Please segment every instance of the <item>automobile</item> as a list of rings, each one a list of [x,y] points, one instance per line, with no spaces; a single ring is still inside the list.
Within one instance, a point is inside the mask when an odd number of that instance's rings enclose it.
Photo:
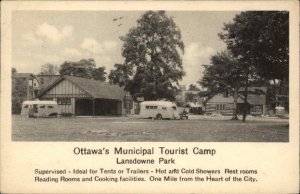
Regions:
[[[179,113],[180,119],[187,119],[188,121],[189,113],[187,109],[183,109],[183,111]]]

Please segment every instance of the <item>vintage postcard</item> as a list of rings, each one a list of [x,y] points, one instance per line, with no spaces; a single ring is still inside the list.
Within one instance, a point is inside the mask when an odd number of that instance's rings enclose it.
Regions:
[[[299,5],[297,1],[290,0],[285,2],[277,1],[5,1],[1,2],[1,192],[8,193],[299,193]]]

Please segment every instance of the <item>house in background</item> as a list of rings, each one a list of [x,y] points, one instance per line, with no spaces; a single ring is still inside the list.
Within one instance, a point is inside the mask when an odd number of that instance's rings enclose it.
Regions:
[[[17,79],[26,85],[27,89],[26,94],[26,99],[29,100],[36,98],[37,95],[40,89],[39,82],[37,78],[34,74],[30,73],[15,73],[12,75],[12,79],[18,80]]]
[[[247,98],[248,106],[244,106],[244,98],[243,91],[244,93],[244,88],[239,89],[239,94],[237,102],[238,104],[238,113],[242,115],[244,108],[247,108],[248,114],[255,115],[262,115],[266,113],[266,99],[267,87],[249,87],[248,90],[248,96]],[[234,106],[234,100],[233,96],[229,95],[228,96],[228,92],[223,94],[218,94],[213,96],[206,101],[205,106],[205,112],[209,114],[213,113],[228,114],[233,114]]]
[[[190,109],[190,113],[199,114],[201,114],[204,109],[204,103],[207,97],[200,96],[201,91],[197,90],[187,90],[185,86],[180,86],[181,91],[180,94],[176,95],[176,103],[180,105],[180,106],[189,107]]]
[[[126,113],[126,98],[126,93],[123,88],[116,85],[112,85],[108,83],[100,81],[78,77],[70,76],[61,76],[37,95],[40,100],[54,100],[58,103],[61,113],[67,114],[78,115],[122,115]]]

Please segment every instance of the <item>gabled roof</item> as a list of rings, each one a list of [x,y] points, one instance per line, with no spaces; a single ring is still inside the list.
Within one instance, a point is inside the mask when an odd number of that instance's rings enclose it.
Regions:
[[[48,86],[53,83],[59,78],[62,76],[60,75],[52,75],[42,74],[38,74],[40,75],[36,75],[37,79],[39,82],[39,87],[42,89],[46,88]]]
[[[247,99],[248,102],[253,105],[265,105],[266,103],[266,95],[262,94],[258,95],[254,94],[248,94]]]
[[[265,105],[266,103],[266,97],[267,87],[250,87],[246,90],[248,90],[248,94],[247,99],[248,103],[254,105]],[[234,101],[233,96],[224,97],[222,94],[216,94],[207,100],[206,103],[233,103]],[[239,94],[238,99],[238,103],[244,103],[244,96],[241,94]],[[241,88],[239,91],[239,92],[243,92],[245,88]]]
[[[247,101],[251,104],[256,105],[265,105],[266,103],[266,101],[267,87],[250,87],[247,89],[248,91]],[[245,88],[240,88],[239,92],[241,92],[245,91]],[[244,97],[241,93],[240,95],[244,100]]]
[[[71,82],[86,92],[91,96],[94,98],[105,99],[121,100],[125,97],[126,93],[124,89],[117,85],[112,85],[108,83],[100,81],[78,77],[70,76],[63,76],[59,78],[54,82],[47,87],[42,91],[40,93],[38,96],[39,97],[43,96],[45,94],[52,88],[63,80],[65,79]]]

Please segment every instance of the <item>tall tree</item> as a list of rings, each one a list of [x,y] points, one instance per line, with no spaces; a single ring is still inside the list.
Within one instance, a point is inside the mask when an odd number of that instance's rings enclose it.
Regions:
[[[12,68],[12,85],[11,89],[12,103],[12,114],[20,114],[21,112],[22,102],[26,99],[27,95],[27,82],[24,82],[20,77],[19,79],[16,75],[17,71],[15,68]]]
[[[59,67],[60,66],[56,65],[53,64],[47,63],[41,66],[41,70],[40,74],[45,75],[55,75],[59,74]]]
[[[96,65],[94,59],[83,59],[77,62],[66,61],[61,65],[60,70],[60,74],[63,75],[68,75],[80,77],[92,79],[92,70],[95,69]]]
[[[207,95],[211,96],[216,94],[225,92],[233,94],[234,98],[234,110],[232,119],[238,119],[237,114],[237,110],[238,106],[237,102],[238,98],[238,91],[242,85],[244,70],[238,63],[237,58],[236,60],[229,51],[224,51],[212,56],[210,61],[211,65],[204,65],[204,73],[202,79],[198,83],[207,89],[208,91]]]
[[[247,71],[248,75],[244,77],[247,84],[249,80],[248,77],[254,73],[268,80],[283,80],[288,81],[289,63],[289,43],[288,39],[289,29],[289,13],[285,11],[246,11],[248,12],[243,12],[235,17],[232,23],[225,24],[224,28],[224,32],[220,33],[220,36],[227,45],[227,48],[232,52],[234,56],[240,58],[241,63]],[[246,91],[245,102],[247,99],[247,88],[248,84],[245,85]],[[246,114],[245,112],[242,119],[245,120]],[[275,88],[274,96],[277,93]]]
[[[174,22],[172,18],[167,16],[165,11],[148,11],[137,20],[137,26],[129,30],[129,33],[120,39],[124,42],[122,49],[122,55],[125,59],[124,66],[131,70],[127,71],[131,73],[129,81],[125,83],[127,88],[133,96],[139,95],[144,96],[145,100],[154,100],[164,98],[171,100],[174,100],[179,87],[179,80],[181,80],[184,75],[182,64],[181,53],[184,53],[184,44],[181,39],[181,32]]]
[[[105,67],[102,67],[96,68],[96,65],[95,60],[90,58],[91,59],[83,59],[79,61],[75,62],[69,61],[65,61],[60,67],[60,71],[58,72],[62,75],[68,75],[86,78],[88,79],[92,79],[104,81],[106,80],[106,76]]]

